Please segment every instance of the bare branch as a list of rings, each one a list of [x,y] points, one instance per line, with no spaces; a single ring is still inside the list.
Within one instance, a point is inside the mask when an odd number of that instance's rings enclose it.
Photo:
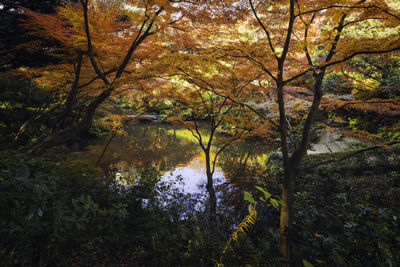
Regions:
[[[361,51],[355,52],[347,56],[340,60],[332,61],[322,66],[321,66],[316,67],[321,69],[334,65],[339,64],[351,59],[356,56],[361,55],[367,55],[380,54],[394,52],[400,50],[400,46],[399,46],[384,50],[366,51]]]
[[[264,31],[267,37],[269,45],[271,50],[274,54],[277,59],[277,56],[275,52],[275,50],[272,43],[271,37],[269,32],[266,28],[263,22],[262,22],[257,14],[257,13],[252,2],[252,0],[249,0],[250,5],[253,13],[257,20],[257,21],[261,27]]]
[[[400,141],[393,141],[388,143],[380,145],[377,145],[363,149],[353,152],[341,158],[337,159],[332,159],[321,162],[308,166],[306,166],[300,169],[300,171],[306,171],[322,165],[325,165],[331,163],[337,163],[345,160],[355,156],[356,155],[369,151],[387,147],[387,146],[391,146],[400,143]]]
[[[240,139],[238,138],[234,138],[229,141],[229,142],[224,144],[224,146],[219,149],[216,154],[214,158],[213,163],[212,171],[211,173],[213,174],[215,170],[215,167],[219,154],[230,145],[236,140]]]

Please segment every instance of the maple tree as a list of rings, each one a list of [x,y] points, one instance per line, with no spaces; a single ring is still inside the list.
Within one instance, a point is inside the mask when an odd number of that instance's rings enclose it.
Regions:
[[[353,38],[347,29],[355,30],[356,25],[371,20],[379,18],[382,24],[387,27],[397,28],[398,22],[396,15],[386,14],[392,12],[396,14],[396,10],[390,10],[389,6],[382,2],[370,3],[373,1],[349,1],[342,6],[335,3],[326,3],[319,1],[315,3],[295,1],[290,1],[288,7],[287,26],[286,37],[282,38],[284,42],[281,52],[277,52],[280,47],[275,45],[273,37],[269,36],[269,30],[258,14],[257,7],[250,1],[253,13],[266,36],[272,52],[276,58],[276,70],[267,69],[262,62],[259,66],[271,74],[271,78],[275,80],[279,106],[281,143],[284,163],[284,174],[282,198],[287,205],[282,208],[280,230],[281,240],[280,251],[282,256],[289,260],[289,264],[293,261],[290,243],[290,235],[292,220],[292,207],[294,192],[294,184],[296,173],[301,161],[305,154],[308,146],[313,123],[323,95],[322,88],[323,79],[329,67],[337,65],[360,54],[369,54],[391,52],[400,49],[397,36],[392,33],[378,38],[362,38],[362,45],[360,45],[360,37]],[[287,131],[289,127],[286,120],[284,96],[284,86],[305,73],[311,71],[314,79],[313,89],[313,100],[303,127],[301,137],[294,150],[290,154],[287,142]],[[256,58],[249,56],[249,60],[259,62]],[[303,58],[299,58],[299,51],[303,52]],[[293,65],[296,72],[289,72]],[[380,44],[380,49],[376,48],[377,40]],[[319,25],[312,24],[317,21]],[[321,28],[321,24],[327,26]]]
[[[177,11],[169,1],[127,1],[119,3],[91,1],[80,1],[80,4],[67,3],[54,14],[46,15],[24,10],[31,18],[25,24],[33,32],[41,34],[45,37],[55,39],[63,45],[61,51],[57,51],[64,60],[64,64],[50,66],[40,70],[41,74],[36,80],[54,88],[64,88],[70,84],[70,89],[61,101],[65,106],[62,113],[54,121],[52,133],[33,146],[32,151],[40,152],[55,144],[67,141],[89,130],[96,110],[110,96],[130,87],[130,83],[126,80],[139,80],[144,77],[136,75],[137,70],[150,64],[162,54],[163,42],[168,38],[160,33],[166,33],[166,29],[172,25],[176,26],[178,20],[173,18],[173,14]],[[78,100],[84,102],[79,106],[83,109],[74,119],[74,123],[69,123],[70,127],[65,129],[63,122],[67,115],[70,115]],[[146,40],[158,33],[159,38],[150,42]],[[29,72],[39,71],[28,69]]]
[[[246,58],[269,76],[269,85],[275,90],[279,111],[279,127],[284,170],[282,198],[287,205],[281,208],[280,237],[280,254],[287,259],[289,264],[293,264],[290,236],[292,226],[293,204],[295,177],[301,162],[306,153],[310,140],[310,135],[314,129],[313,125],[323,97],[322,84],[327,73],[340,67],[350,60],[361,55],[370,55],[394,52],[400,50],[400,42],[398,33],[400,18],[398,10],[393,1],[328,1],[258,1],[251,0],[247,1],[222,1],[209,8],[213,12],[225,13],[228,6],[234,7],[229,11],[234,13],[236,9],[243,14],[236,16],[238,26],[227,29],[224,33],[226,42],[218,47],[232,55]],[[303,108],[305,119],[302,126],[300,136],[293,136],[292,127],[288,116],[290,108],[286,102],[288,94],[296,88],[290,87],[299,79],[311,73],[312,78],[311,87],[299,89],[311,96],[307,105]],[[294,149],[290,150],[289,141],[294,140]],[[396,107],[398,102],[395,98],[392,102]],[[364,104],[359,100],[358,105]]]
[[[169,83],[164,83],[161,88],[146,84],[142,84],[143,90],[153,97],[172,102],[179,115],[183,108],[187,122],[177,117],[170,116],[169,121],[181,125],[190,130],[203,151],[205,158],[207,183],[206,187],[210,197],[210,210],[211,220],[215,220],[217,209],[217,201],[213,181],[213,177],[218,157],[222,151],[234,141],[254,133],[251,130],[260,129],[260,122],[243,119],[249,114],[243,103],[250,98],[262,88],[256,82],[263,79],[264,74],[256,69],[251,73],[246,72],[253,66],[242,59],[226,58],[222,59],[216,54],[211,51],[204,50],[194,55],[184,54],[171,54],[168,59],[147,69],[146,72],[156,73],[162,71],[157,76],[167,73],[164,79],[168,79]],[[230,125],[237,126],[240,131],[216,146],[214,144],[217,131]],[[274,131],[270,128],[269,135]],[[217,151],[212,152],[213,148]],[[168,63],[175,62],[175,64]]]

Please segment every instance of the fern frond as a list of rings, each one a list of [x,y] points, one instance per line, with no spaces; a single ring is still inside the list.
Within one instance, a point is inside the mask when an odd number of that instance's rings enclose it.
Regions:
[[[245,217],[235,228],[233,232],[228,240],[220,258],[219,262],[221,265],[223,257],[228,249],[229,248],[233,251],[231,244],[233,241],[237,242],[238,240],[238,235],[240,232],[244,234],[246,234],[255,223],[257,218],[257,212],[255,208],[253,208],[250,213],[250,214]]]

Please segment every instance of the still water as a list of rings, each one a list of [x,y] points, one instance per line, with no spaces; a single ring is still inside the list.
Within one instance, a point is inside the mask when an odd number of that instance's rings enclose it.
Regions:
[[[175,187],[185,193],[204,193],[206,181],[205,157],[197,141],[189,130],[169,124],[157,123],[141,123],[126,126],[126,135],[113,138],[106,150],[98,165],[105,169],[112,170],[121,183],[132,184],[139,170],[153,168],[160,176],[160,181],[174,183]],[[229,186],[244,189],[251,187],[258,182],[257,172],[263,167],[269,152],[268,145],[258,141],[239,141],[229,146],[219,155],[213,179],[217,192]],[[109,136],[95,140],[85,148],[84,154],[86,158],[98,159],[109,140]],[[224,144],[224,138],[217,136],[213,143],[212,158],[214,158],[217,148]],[[209,139],[206,130],[203,134],[204,139]]]

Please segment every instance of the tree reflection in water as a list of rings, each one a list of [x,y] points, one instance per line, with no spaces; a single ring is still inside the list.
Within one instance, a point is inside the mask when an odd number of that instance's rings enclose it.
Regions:
[[[126,127],[128,136],[122,136],[115,138],[107,150],[100,165],[104,168],[119,169],[130,169],[155,167],[158,171],[163,172],[171,170],[179,164],[184,164],[190,161],[198,152],[198,148],[194,142],[180,138],[176,134],[176,129],[170,125],[158,124],[139,124]]]
[[[207,181],[204,155],[191,133],[187,130],[170,124],[148,123],[144,124],[127,125],[126,130],[129,136],[119,136],[113,139],[100,163],[101,167],[114,173],[122,184],[137,186],[143,182],[138,181],[144,170],[152,170],[154,178],[154,186],[167,186],[169,190],[174,191],[170,195],[183,201],[186,207],[190,209],[197,209],[202,202],[202,208],[208,203],[204,200],[207,195],[206,185]],[[242,141],[227,147],[220,155],[213,178],[217,193],[218,205],[221,211],[243,206],[242,195],[243,190],[251,191],[257,182],[257,176],[266,160],[269,146],[260,142],[248,142]],[[87,160],[91,158],[95,160],[100,154],[107,141],[105,138],[95,140],[81,156]],[[185,194],[190,194],[192,198],[184,200]],[[199,201],[193,204],[193,197]]]

